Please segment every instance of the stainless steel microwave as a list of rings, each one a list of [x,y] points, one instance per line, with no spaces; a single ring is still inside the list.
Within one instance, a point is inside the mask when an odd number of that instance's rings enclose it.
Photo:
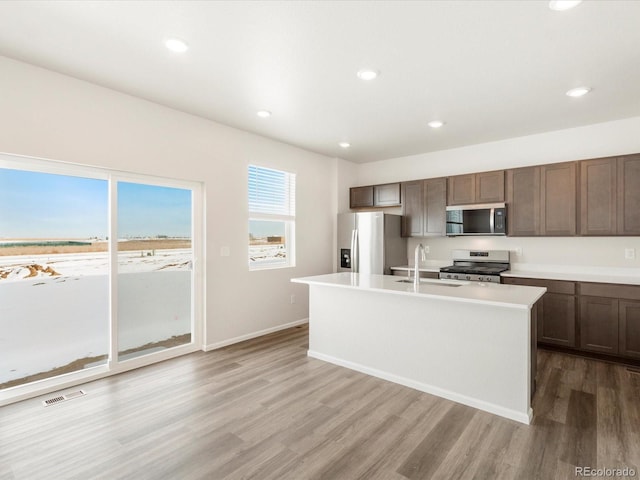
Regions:
[[[477,235],[507,235],[506,218],[506,206],[503,202],[494,204],[483,204],[452,206],[446,206],[446,232],[447,236]]]

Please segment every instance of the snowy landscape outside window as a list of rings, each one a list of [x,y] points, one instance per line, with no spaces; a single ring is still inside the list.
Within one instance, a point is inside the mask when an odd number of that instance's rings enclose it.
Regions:
[[[295,252],[294,248],[295,228],[295,174],[278,170],[250,165],[248,169],[248,199],[249,221],[248,262],[250,270],[288,267],[295,266]]]

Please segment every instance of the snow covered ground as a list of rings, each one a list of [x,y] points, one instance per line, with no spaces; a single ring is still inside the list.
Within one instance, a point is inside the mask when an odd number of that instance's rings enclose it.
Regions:
[[[108,257],[106,253],[85,254],[41,255],[0,257],[0,383],[38,373],[66,365],[74,360],[108,354],[109,300]],[[119,255],[118,298],[119,350],[123,351],[191,332],[191,250],[156,250],[154,255],[143,255],[139,252],[126,252]]]

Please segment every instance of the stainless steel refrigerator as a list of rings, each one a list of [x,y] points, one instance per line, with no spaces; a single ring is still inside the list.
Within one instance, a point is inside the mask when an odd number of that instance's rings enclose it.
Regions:
[[[390,267],[403,265],[407,265],[407,244],[406,239],[401,237],[401,216],[388,214],[381,212],[359,212],[338,214],[338,250],[339,254],[338,267],[338,272],[348,272],[374,274],[391,274]]]

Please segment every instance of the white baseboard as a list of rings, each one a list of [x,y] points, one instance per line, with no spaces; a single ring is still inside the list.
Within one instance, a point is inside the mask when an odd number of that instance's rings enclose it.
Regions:
[[[526,413],[506,408],[501,406],[444,389],[428,384],[423,383],[380,370],[317,352],[308,350],[308,356],[314,358],[357,371],[405,386],[459,403],[526,424],[530,424],[533,414],[531,407]]]
[[[309,321],[308,317],[300,320],[258,331],[236,337],[218,342],[206,345],[203,347],[203,351],[210,351],[225,347],[226,346],[238,343],[272,333],[282,330],[305,324]]]

